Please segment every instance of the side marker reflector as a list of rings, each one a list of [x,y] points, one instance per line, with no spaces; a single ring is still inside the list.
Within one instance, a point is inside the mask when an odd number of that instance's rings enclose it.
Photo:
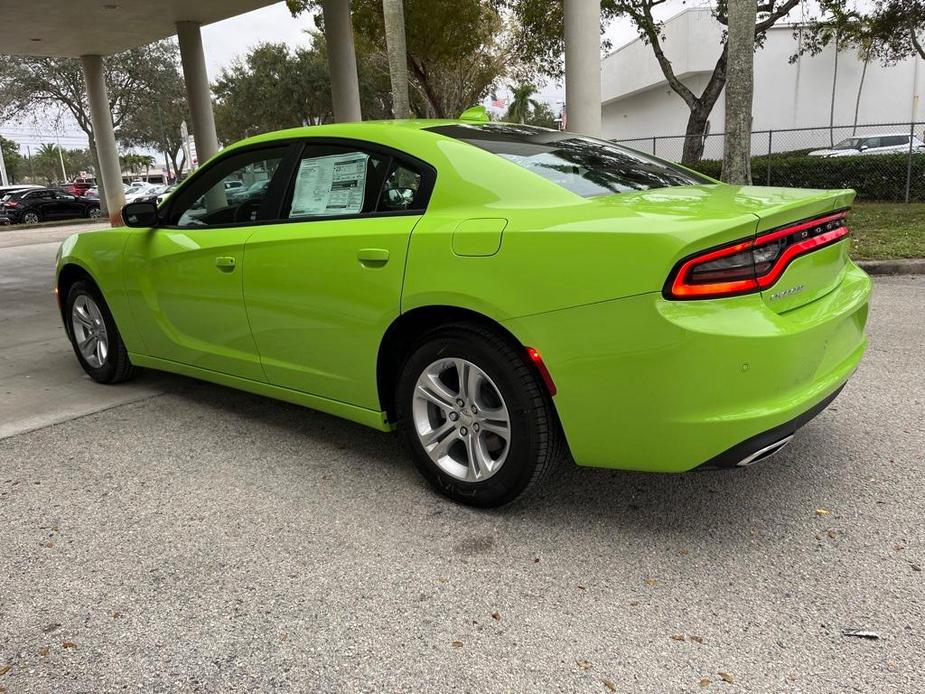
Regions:
[[[544,362],[539,352],[534,347],[527,347],[527,354],[532,363],[536,366],[551,396],[557,395],[557,389],[549,371]]]

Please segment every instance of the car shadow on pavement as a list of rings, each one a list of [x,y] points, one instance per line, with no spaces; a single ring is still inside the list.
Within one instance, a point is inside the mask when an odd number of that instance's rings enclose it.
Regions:
[[[646,473],[579,467],[567,461],[543,482],[538,490],[506,506],[491,510],[470,510],[435,495],[422,481],[398,436],[380,432],[317,411],[187,378],[173,393],[225,417],[238,417],[267,442],[287,439],[296,449],[343,452],[330,464],[345,465],[338,477],[357,475],[356,484],[387,485],[398,494],[408,493],[400,505],[444,505],[448,509],[495,521],[549,524],[574,524],[576,518],[585,518],[589,527],[604,521],[602,528],[703,537],[703,533],[738,526],[765,517],[806,517],[842,483],[836,471],[826,469],[826,451],[838,450],[839,443],[831,428],[816,421],[803,428],[791,446],[756,466],[743,469],[666,474]],[[731,533],[727,541],[734,536],[744,542],[746,535]]]

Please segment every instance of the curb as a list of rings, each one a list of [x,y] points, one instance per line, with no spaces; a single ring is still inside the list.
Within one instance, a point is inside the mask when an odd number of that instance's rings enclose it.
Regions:
[[[869,274],[874,275],[912,275],[925,274],[925,258],[917,258],[913,259],[877,260],[870,260],[866,261],[862,260],[856,261],[856,264]]]
[[[107,221],[107,218],[101,216],[97,218],[85,218],[79,217],[77,218],[42,222],[35,224],[10,224],[8,225],[0,224],[0,233],[11,231],[16,231],[35,230],[44,228],[98,223]]]

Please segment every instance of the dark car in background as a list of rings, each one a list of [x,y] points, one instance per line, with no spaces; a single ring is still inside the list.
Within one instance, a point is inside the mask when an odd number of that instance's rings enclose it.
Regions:
[[[101,214],[99,201],[84,199],[63,191],[46,188],[15,191],[0,198],[0,214],[8,219],[9,223],[35,224],[41,222],[77,218],[96,218]]]

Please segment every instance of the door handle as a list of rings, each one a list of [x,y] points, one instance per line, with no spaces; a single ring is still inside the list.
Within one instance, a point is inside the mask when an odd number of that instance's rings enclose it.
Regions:
[[[215,259],[215,264],[218,269],[226,272],[230,272],[234,270],[236,266],[236,261],[234,257],[226,256],[220,256]]]
[[[388,249],[374,248],[365,248],[358,251],[357,256],[360,263],[367,267],[381,267],[387,263],[390,255]]]

